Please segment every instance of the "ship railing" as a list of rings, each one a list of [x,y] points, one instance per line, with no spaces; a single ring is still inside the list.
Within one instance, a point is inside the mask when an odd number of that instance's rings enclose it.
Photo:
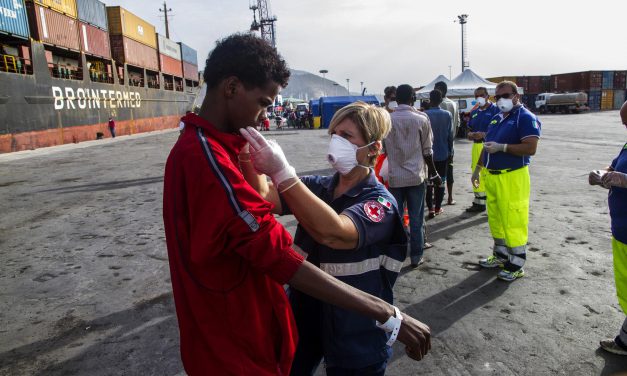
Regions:
[[[33,74],[31,60],[12,55],[0,54],[0,71],[11,73],[22,74]]]
[[[174,90],[174,84],[171,82],[164,82],[164,89],[166,90],[170,90],[170,91]]]
[[[82,80],[83,76],[83,71],[81,67],[60,65],[58,64],[48,64],[49,69],[52,77],[57,78],[75,80]]]
[[[176,86],[176,91],[182,92],[184,91],[182,83],[180,84],[177,83]]]
[[[140,87],[144,87],[144,80],[142,79],[130,79],[129,81],[129,85],[131,86]]]
[[[90,70],[89,74],[92,82],[106,83],[113,84],[114,82],[114,77],[109,74],[105,72]]]
[[[155,80],[149,80],[148,82],[148,86],[149,88],[158,89],[160,88],[159,82]]]

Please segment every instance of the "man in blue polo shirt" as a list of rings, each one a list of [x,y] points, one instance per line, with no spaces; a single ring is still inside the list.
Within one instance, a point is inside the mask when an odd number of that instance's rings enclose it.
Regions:
[[[467,125],[469,130],[467,135],[468,139],[473,141],[472,154],[471,171],[474,171],[481,156],[483,149],[483,144],[488,128],[488,126],[494,116],[500,112],[497,106],[490,101],[488,91],[486,87],[478,87],[474,93],[478,107],[471,112],[469,121]],[[481,179],[478,187],[473,186],[474,198],[472,206],[466,209],[467,212],[482,212],[486,210],[486,197],[484,179]],[[481,169],[481,177],[484,177],[485,171]]]
[[[503,81],[497,85],[495,98],[501,112],[492,118],[486,136],[481,160],[475,169],[471,179],[474,187],[478,187],[481,180],[480,170],[485,166],[487,172],[484,177],[487,199],[488,222],[494,240],[493,255],[478,262],[483,267],[488,268],[503,267],[497,277],[508,282],[524,276],[523,268],[526,258],[526,250],[528,235],[528,225],[530,186],[529,164],[531,156],[535,154],[540,134],[541,124],[535,115],[522,106],[516,84],[510,81]]]
[[[617,296],[623,312],[627,314],[627,142],[611,165],[603,170],[592,171],[589,176],[589,184],[594,185],[599,185],[609,189],[608,200],[611,222],[613,256]],[[625,319],[619,334],[615,338],[605,339],[600,342],[600,347],[609,352],[620,355],[627,355],[627,319]],[[621,108],[620,114],[623,125],[627,127],[627,101]]]

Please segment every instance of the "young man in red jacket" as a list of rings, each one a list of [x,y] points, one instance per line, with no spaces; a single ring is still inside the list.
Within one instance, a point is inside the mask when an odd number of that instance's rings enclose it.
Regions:
[[[185,370],[190,375],[289,375],[298,336],[294,320],[283,286],[287,283],[312,296],[340,307],[355,311],[380,322],[392,341],[396,338],[405,344],[407,354],[418,361],[430,350],[430,332],[428,327],[382,300],[344,284],[306,261],[294,250],[291,235],[273,218],[271,203],[263,199],[245,180],[240,169],[238,158],[247,141],[239,133],[239,129],[255,125],[258,115],[272,104],[281,87],[286,87],[290,74],[285,62],[267,42],[250,34],[236,34],[219,41],[207,60],[204,77],[208,90],[198,115],[189,113],[182,120],[185,124],[184,132],[170,152],[165,171],[163,213],[173,289],[180,331],[181,354]],[[307,220],[326,223],[337,215],[312,195],[303,198],[312,209]],[[272,176],[280,181],[282,176]],[[290,176],[295,172],[285,171]]]

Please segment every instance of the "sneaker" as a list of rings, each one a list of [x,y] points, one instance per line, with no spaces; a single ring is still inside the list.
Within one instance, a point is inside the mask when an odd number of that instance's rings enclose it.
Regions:
[[[600,343],[600,347],[606,351],[607,351],[614,354],[621,355],[627,355],[627,350],[624,349],[617,344],[614,339],[607,339],[605,340],[601,340]]]
[[[485,259],[483,259],[479,261],[479,265],[485,268],[491,268],[502,267],[504,263],[499,259],[496,256],[492,255]]]
[[[522,277],[525,275],[523,269],[514,272],[512,272],[505,270],[501,270],[496,277],[502,280],[510,282]]]
[[[436,214],[435,210],[429,210],[428,217],[428,218],[433,219],[431,218],[435,218]]]
[[[418,261],[417,263],[412,263],[410,264],[411,268],[415,269],[416,268],[424,263],[425,261],[424,262],[424,257],[421,257]]]
[[[424,249],[428,249],[433,247],[433,244],[429,243],[430,242],[425,242],[423,248]]]
[[[441,214],[445,211],[441,208],[439,208],[435,210],[435,214],[436,216]]]
[[[480,205],[474,204],[473,205],[465,210],[467,212],[475,213],[478,212],[482,212],[486,210],[486,208],[484,205]]]

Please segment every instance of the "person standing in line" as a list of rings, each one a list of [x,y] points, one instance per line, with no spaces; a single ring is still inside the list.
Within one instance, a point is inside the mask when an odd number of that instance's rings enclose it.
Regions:
[[[391,114],[392,128],[389,135],[385,140],[385,146],[388,157],[389,183],[390,191],[397,201],[399,212],[404,213],[405,204],[408,208],[410,227],[410,261],[413,268],[417,267],[424,262],[423,256],[424,246],[424,226],[425,182],[428,174],[435,184],[440,185],[442,181],[435,168],[432,157],[433,136],[428,117],[414,108],[415,94],[412,86],[405,84],[399,86],[396,91],[396,98],[398,102],[398,108]],[[424,169],[426,164],[429,169]]]
[[[453,158],[453,151],[454,131],[451,114],[447,111],[439,107],[442,101],[442,94],[437,90],[430,91],[430,103],[434,106],[424,112],[429,118],[433,135],[433,158],[436,171],[442,179],[442,184],[436,186],[431,181],[427,182],[426,201],[429,213],[429,218],[433,218],[444,211],[441,207],[445,192],[445,188],[444,184],[447,179],[447,165]]]
[[[452,117],[455,134],[456,136],[459,129],[460,121],[458,106],[456,102],[447,97],[448,86],[445,82],[440,81],[435,84],[434,88],[442,93],[443,99],[439,107],[450,112]],[[456,204],[453,195],[454,174],[453,173],[453,158],[447,163],[447,181],[446,185],[448,193],[447,204],[452,205]]]
[[[181,356],[185,372],[191,376],[203,375],[246,374],[266,376],[289,375],[298,339],[295,321],[283,285],[287,283],[312,297],[379,322],[390,341],[397,338],[406,345],[405,352],[414,359],[421,360],[430,349],[430,332],[427,326],[400,311],[388,302],[347,285],[308,262],[294,249],[292,237],[273,216],[271,203],[265,200],[244,178],[240,165],[251,162],[239,156],[246,143],[239,130],[256,124],[259,114],[272,104],[281,87],[286,87],[290,74],[287,65],[273,46],[252,34],[234,34],[219,41],[207,59],[204,71],[207,93],[198,114],[190,113],[183,118],[186,130],[173,147],[168,157],[165,169],[163,200],[163,216],[173,292],[179,327]],[[300,220],[323,226],[326,239],[343,243],[346,237],[335,237],[335,229],[343,229],[349,224],[312,193],[289,205],[293,212],[304,207]],[[269,173],[274,185],[286,195],[304,189],[302,185],[292,183],[296,177],[294,169],[284,162]]]
[[[471,172],[475,170],[483,149],[483,144],[488,128],[488,126],[493,117],[501,111],[490,101],[487,88],[483,87],[478,87],[474,93],[478,107],[470,113],[470,118],[467,125],[469,130],[467,136],[469,140],[473,141],[471,160]],[[485,174],[485,170],[481,170],[481,179],[478,187],[473,186],[474,196],[473,205],[465,210],[468,212],[482,212],[486,210]]]
[[[611,221],[613,259],[616,290],[619,304],[625,314],[627,314],[627,142],[612,163],[606,169],[589,172],[589,183],[593,185],[599,185],[609,189],[608,198],[608,203]],[[627,317],[623,323],[618,335],[614,338],[605,339],[600,341],[600,348],[611,353],[627,356]],[[627,101],[621,106],[620,115],[622,123],[627,128]]]
[[[114,117],[110,117],[108,121],[108,127],[111,134],[111,137],[114,138],[116,137],[115,128],[115,122],[113,118]]]
[[[525,263],[528,234],[530,187],[529,165],[531,156],[535,155],[541,131],[541,124],[535,115],[522,105],[516,84],[510,81],[503,81],[497,85],[495,98],[500,111],[490,122],[483,149],[482,156],[470,179],[474,187],[478,187],[481,179],[481,171],[484,165],[487,172],[484,176],[487,199],[488,222],[494,242],[493,255],[479,261],[480,265],[485,268],[504,268],[497,274],[499,279],[511,282],[525,275],[523,268]]]

